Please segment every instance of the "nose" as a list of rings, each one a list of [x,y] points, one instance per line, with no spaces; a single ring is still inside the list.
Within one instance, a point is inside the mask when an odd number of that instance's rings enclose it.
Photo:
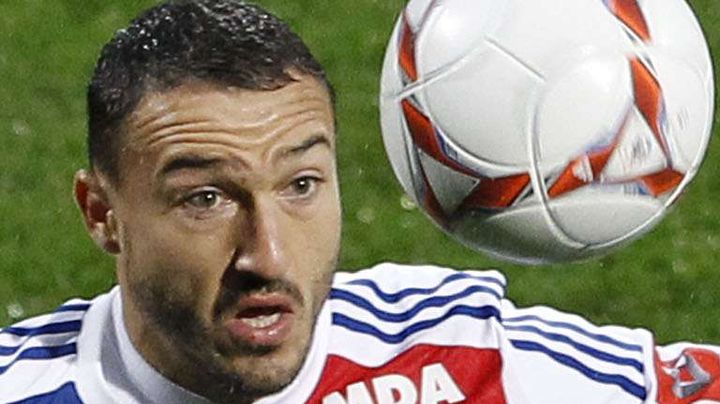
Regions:
[[[283,279],[287,271],[287,263],[285,258],[287,254],[283,239],[285,220],[282,210],[271,201],[258,198],[253,201],[253,206],[242,220],[244,222],[237,227],[238,231],[234,266],[236,270],[252,272],[266,279]]]

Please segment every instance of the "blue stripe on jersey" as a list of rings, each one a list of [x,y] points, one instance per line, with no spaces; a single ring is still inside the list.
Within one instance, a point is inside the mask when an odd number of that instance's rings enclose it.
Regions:
[[[1,375],[8,371],[13,365],[22,360],[38,360],[53,359],[74,354],[78,351],[75,343],[71,343],[67,345],[43,347],[36,347],[28,348],[20,352],[20,354],[11,362],[5,366],[0,366],[0,375]]]
[[[5,356],[9,356],[15,354],[18,350],[22,348],[23,344],[18,346],[13,346],[15,347],[7,346],[0,346],[0,357]]]
[[[503,324],[532,320],[540,322],[547,325],[559,328],[568,329],[574,331],[587,337],[598,341],[614,345],[620,348],[636,352],[642,353],[643,349],[640,345],[633,344],[622,342],[609,336],[601,334],[592,333],[576,325],[569,323],[547,320],[534,315],[527,315],[523,316],[510,318],[503,318]]]
[[[446,284],[459,280],[476,280],[497,285],[504,289],[505,285],[498,279],[488,276],[476,276],[465,273],[459,272],[451,275],[442,280],[437,286],[430,288],[408,288],[395,293],[387,293],[381,290],[377,283],[369,279],[359,279],[348,282],[348,284],[366,286],[373,290],[377,296],[387,303],[396,303],[407,296],[416,295],[425,295],[434,293]]]
[[[541,336],[549,340],[566,344],[571,346],[579,351],[589,355],[597,359],[608,362],[620,365],[630,366],[642,373],[644,372],[644,367],[643,363],[635,359],[622,357],[609,353],[601,351],[581,343],[574,341],[570,338],[564,335],[560,334],[546,332],[535,327],[531,326],[517,326],[505,325],[504,328],[513,331],[520,331],[533,333]]]
[[[76,389],[74,383],[70,382],[65,384],[58,389],[54,391],[38,395],[11,403],[12,404],[83,404]]]
[[[436,296],[420,301],[408,311],[399,313],[392,313],[381,310],[375,307],[367,300],[362,297],[348,291],[340,289],[332,289],[329,295],[330,299],[342,300],[352,304],[369,312],[379,319],[384,321],[393,322],[401,322],[410,320],[414,317],[421,311],[427,308],[436,307],[442,307],[460,299],[476,293],[488,293],[500,300],[501,296],[493,289],[483,286],[476,285],[467,288],[461,292],[452,295],[444,296]]]
[[[89,303],[84,303],[82,304],[69,304],[58,307],[55,311],[56,313],[63,312],[75,312],[75,311],[79,312],[86,311],[90,308],[91,304]]]
[[[586,377],[592,380],[602,383],[615,385],[632,395],[642,400],[646,399],[646,392],[643,386],[636,383],[621,375],[608,374],[591,369],[577,360],[568,355],[557,352],[547,348],[542,345],[532,341],[516,340],[511,340],[511,342],[517,349],[542,353],[550,357],[557,362],[574,369],[578,371]]]
[[[57,334],[80,331],[82,321],[78,320],[69,321],[47,324],[37,327],[8,327],[0,330],[0,335],[5,334],[9,334],[22,337],[44,335]]]
[[[387,343],[394,344],[400,343],[410,336],[421,331],[434,327],[451,317],[456,316],[466,316],[481,319],[495,318],[499,319],[500,313],[496,307],[490,306],[475,307],[459,305],[452,308],[442,316],[438,318],[421,321],[414,324],[410,325],[400,332],[396,334],[387,334],[372,325],[359,321],[353,319],[340,313],[333,313],[332,318],[332,323],[350,330],[356,332],[373,336]]]

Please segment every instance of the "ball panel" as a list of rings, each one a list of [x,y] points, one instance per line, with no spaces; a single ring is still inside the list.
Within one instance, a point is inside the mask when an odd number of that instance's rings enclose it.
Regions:
[[[540,205],[536,204],[489,215],[481,211],[466,211],[454,218],[450,228],[451,234],[464,244],[471,248],[483,251],[495,257],[520,263],[537,264],[548,262],[580,259],[584,257],[583,246],[578,244],[570,244],[563,242],[554,229],[550,226]]]
[[[393,170],[401,185],[411,199],[415,200],[413,180],[413,172],[408,155],[411,145],[406,144],[406,140],[409,136],[403,120],[403,115],[398,103],[391,99],[387,99],[381,103],[384,111],[381,122],[384,144]]]
[[[403,78],[403,73],[398,62],[398,37],[400,32],[402,20],[399,20],[394,29],[385,55],[381,78],[380,101],[380,115],[381,131],[386,152],[395,174],[408,196],[417,203],[414,190],[412,168],[407,153],[413,148],[409,142],[402,109],[397,97],[404,87]]]
[[[605,3],[608,8],[630,31],[642,41],[650,41],[650,33],[646,18],[637,0],[606,0]]]
[[[507,18],[508,2],[499,2],[495,0],[447,0],[439,3],[437,7],[429,14],[421,31],[418,36],[417,49],[418,68],[422,77],[429,77],[441,70],[446,69],[484,46],[486,37],[493,34],[499,25]]]
[[[399,48],[399,36],[402,25],[402,20],[399,20],[394,27],[392,35],[384,56],[380,85],[380,103],[392,102],[402,90],[405,87],[402,79],[403,73],[398,62],[399,60],[398,54]],[[388,114],[382,113],[381,118]]]
[[[686,177],[685,173],[679,172],[671,168],[666,169],[640,177],[637,183],[642,187],[645,194],[652,195],[659,201],[666,201],[665,206],[667,207],[670,203],[674,202],[675,196],[680,192]],[[668,195],[671,191],[674,195]]]
[[[664,135],[662,121],[664,118],[664,96],[662,87],[646,62],[638,58],[632,58],[630,62],[632,74],[633,86],[633,92],[635,100],[635,104],[637,108],[650,128],[652,133],[666,155],[670,154],[668,140]]]
[[[408,3],[404,11],[404,16],[399,17],[402,19],[405,18],[413,31],[417,33],[421,30],[428,16],[432,11],[433,8],[437,7],[438,0],[413,0]]]
[[[701,28],[689,5],[685,1],[671,0],[654,0],[642,2],[642,9],[647,19],[652,39],[652,47],[656,48],[678,60],[682,60],[698,69],[701,77],[712,79],[712,64],[709,51]]]
[[[616,183],[632,181],[641,176],[650,174],[664,169],[668,163],[667,156],[650,128],[641,114],[636,109],[632,109],[629,114],[618,136],[611,155],[606,165],[596,180],[605,183]]]
[[[464,200],[472,191],[478,183],[478,179],[455,170],[439,162],[420,150],[418,152],[420,162],[429,184],[433,189],[439,203],[443,207],[443,212],[447,215],[454,213]]]
[[[627,187],[617,186],[611,187],[602,186],[588,188],[574,193],[570,196],[553,200],[548,203],[548,208],[555,223],[569,238],[586,245],[606,244],[622,238],[640,228],[649,220],[663,211],[663,204],[648,196],[626,194]],[[612,226],[607,225],[612,222]]]
[[[694,171],[699,163],[703,155],[710,136],[708,116],[711,116],[713,100],[708,97],[703,79],[698,69],[686,63],[684,59],[679,59],[658,50],[653,50],[649,56],[657,78],[663,92],[664,111],[661,118],[662,132],[667,141],[669,148],[669,157],[674,168],[684,172]]]
[[[398,46],[397,55],[400,68],[404,75],[403,80],[409,82],[414,82],[418,80],[418,76],[416,50],[416,35],[406,18],[401,18],[398,37],[397,46]]]
[[[459,208],[466,210],[473,210],[477,209],[486,210],[501,210],[523,202],[523,196],[530,192],[530,176],[526,173],[521,173],[508,176],[493,178],[483,178],[479,180],[476,186],[467,195]]]
[[[568,164],[560,171],[559,175],[550,176],[550,181],[542,182],[539,185],[540,189],[538,193],[546,196],[550,198],[555,198],[563,196],[578,189],[594,183],[603,181],[602,175],[605,170],[615,151],[617,143],[614,141],[606,145],[599,145],[583,154]]]
[[[418,97],[427,107],[428,114],[449,138],[465,150],[472,151],[476,158],[498,165],[526,166],[529,162],[525,132],[525,124],[527,113],[527,100],[539,82],[517,63],[488,47],[485,51],[471,54],[460,64],[441,78],[423,87],[418,93]]]
[[[434,159],[448,167],[468,175],[474,175],[473,171],[459,163],[455,156],[450,155],[446,149],[443,135],[437,129],[425,112],[420,109],[414,97],[409,97],[402,100],[401,103],[405,120],[412,142],[417,149],[421,150]]]
[[[581,155],[593,148],[614,142],[624,122],[632,102],[631,83],[627,59],[620,55],[609,56],[597,55],[567,66],[565,73],[548,81],[541,96],[537,109],[535,134],[539,148],[537,158],[545,168],[567,162],[569,158]]]
[[[443,132],[442,128],[435,127],[437,133],[442,143],[444,153],[451,159],[465,168],[460,171],[469,170],[475,175],[485,178],[498,178],[508,176],[515,175],[521,172],[527,172],[527,165],[521,165],[498,164],[485,160],[479,158],[461,147],[456,142]]]
[[[437,196],[436,192],[432,187],[426,174],[423,167],[418,164],[414,169],[414,173],[416,198],[418,204],[423,210],[436,224],[442,228],[446,228],[447,215]]]
[[[532,0],[517,0],[511,2],[508,14],[513,17],[505,19],[492,40],[504,49],[508,54],[524,63],[542,77],[556,76],[563,73],[568,60],[576,60],[588,54],[627,54],[632,51],[631,42],[617,20],[608,10],[602,1]]]

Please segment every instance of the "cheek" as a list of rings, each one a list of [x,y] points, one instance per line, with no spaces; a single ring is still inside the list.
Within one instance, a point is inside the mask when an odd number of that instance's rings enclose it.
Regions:
[[[304,271],[305,281],[312,288],[316,290],[327,288],[332,272],[334,272],[338,257],[340,247],[341,227],[341,211],[339,201],[335,198],[327,198],[319,206],[318,213],[310,221],[300,224],[298,235],[292,238],[296,244],[295,259],[304,264]]]
[[[216,296],[222,275],[230,259],[225,251],[222,233],[204,234],[188,231],[177,225],[175,221],[147,218],[126,223],[124,235],[126,248],[121,254],[126,259],[122,269],[127,273],[129,282],[143,283],[175,299],[191,301],[209,310]]]

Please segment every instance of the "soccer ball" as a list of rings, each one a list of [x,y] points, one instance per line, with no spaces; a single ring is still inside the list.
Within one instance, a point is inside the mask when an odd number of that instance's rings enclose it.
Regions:
[[[588,258],[617,248],[644,234],[657,224],[694,176],[704,156],[711,130],[714,91],[711,59],[700,26],[684,0],[411,0],[398,20],[388,46],[382,74],[381,95],[381,122],[386,149],[396,174],[406,192],[441,228],[472,248],[520,263],[562,262]]]

